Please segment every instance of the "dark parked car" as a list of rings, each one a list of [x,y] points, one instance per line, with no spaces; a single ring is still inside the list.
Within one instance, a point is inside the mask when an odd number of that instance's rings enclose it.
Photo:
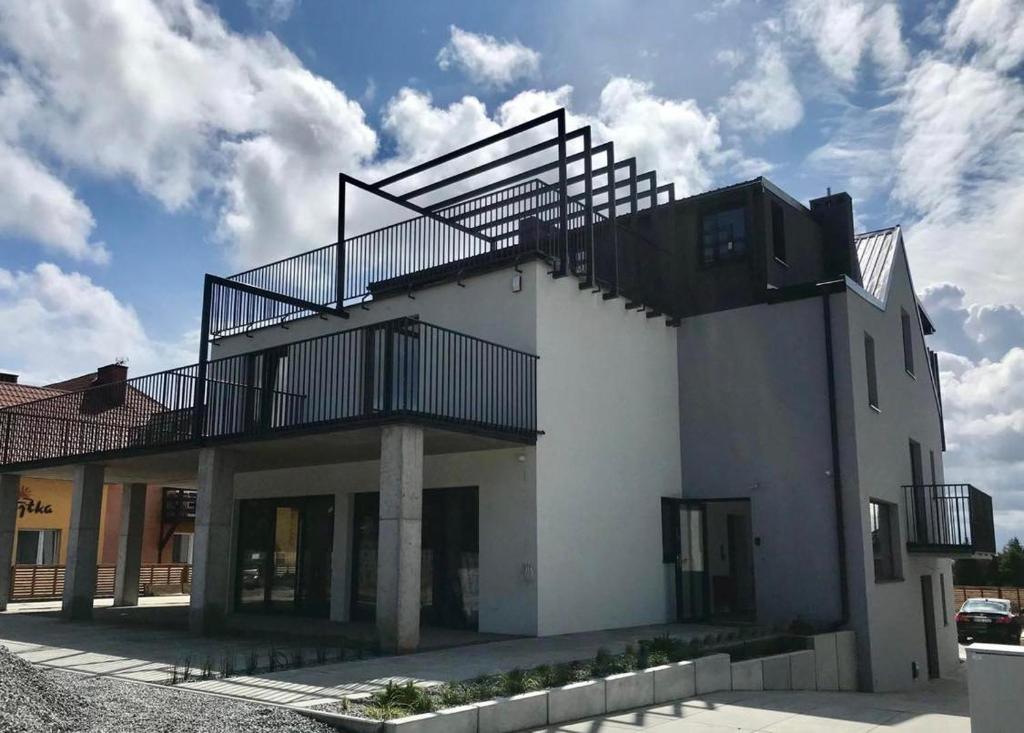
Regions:
[[[1022,628],[1022,619],[1018,611],[1009,600],[974,598],[967,599],[956,616],[958,638],[961,643],[972,641],[990,641],[1019,646]]]

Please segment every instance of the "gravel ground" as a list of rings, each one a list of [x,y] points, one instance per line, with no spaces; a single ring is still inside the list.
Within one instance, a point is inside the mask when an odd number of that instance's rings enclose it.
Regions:
[[[7,733],[139,733],[143,731],[165,732],[236,733],[333,733],[334,729],[318,722],[285,710],[117,680],[40,669],[19,658],[0,645],[0,731]]]

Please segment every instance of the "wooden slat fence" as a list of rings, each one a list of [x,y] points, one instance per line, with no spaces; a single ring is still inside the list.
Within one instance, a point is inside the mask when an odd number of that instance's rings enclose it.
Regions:
[[[995,587],[973,586],[954,586],[954,597],[957,610],[967,598],[997,598],[1008,599],[1015,602],[1018,608],[1024,609],[1024,588],[1016,587]]]
[[[49,600],[60,599],[63,592],[65,565],[14,565],[11,576],[10,601]],[[151,585],[165,585],[189,583],[191,575],[191,565],[170,562],[169,564],[143,564],[140,569],[139,590],[141,595],[147,593]],[[116,566],[112,564],[97,565],[96,597],[113,597]]]

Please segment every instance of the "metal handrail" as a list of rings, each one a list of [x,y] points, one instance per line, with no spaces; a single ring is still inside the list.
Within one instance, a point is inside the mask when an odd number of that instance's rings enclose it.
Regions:
[[[526,439],[536,435],[536,355],[411,318],[399,318],[208,361],[202,377],[197,364],[81,390],[0,409],[0,465],[11,466],[68,459],[245,439],[257,435],[298,430],[320,430],[351,422],[370,422],[402,416]]]

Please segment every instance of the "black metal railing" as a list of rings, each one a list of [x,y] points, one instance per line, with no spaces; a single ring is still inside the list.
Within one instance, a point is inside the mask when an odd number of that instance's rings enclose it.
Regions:
[[[435,210],[434,216],[418,216],[345,240],[343,272],[338,269],[338,245],[333,244],[240,273],[215,284],[211,308],[211,335],[216,338],[312,315],[317,307],[337,307],[340,277],[343,307],[364,303],[389,292],[412,289],[437,279],[539,256],[553,265],[552,271],[592,277],[594,285],[637,305],[674,317],[678,316],[677,296],[670,284],[671,260],[667,251],[626,223],[641,215],[613,221],[570,196],[565,201],[567,234],[561,234],[562,197],[558,187],[533,179]]]
[[[162,489],[161,520],[163,524],[172,524],[195,519],[196,511],[197,492],[195,490],[166,487]]]
[[[924,484],[904,486],[905,508],[908,550],[914,551],[959,554],[995,554],[995,541],[992,500],[989,495],[969,484]]]
[[[84,457],[228,441],[295,430],[316,431],[350,423],[372,423],[395,418],[405,418],[530,441],[536,436],[536,356],[411,318],[401,318],[206,362],[202,377],[198,364],[0,409],[0,433],[3,437],[0,465],[9,466]]]

